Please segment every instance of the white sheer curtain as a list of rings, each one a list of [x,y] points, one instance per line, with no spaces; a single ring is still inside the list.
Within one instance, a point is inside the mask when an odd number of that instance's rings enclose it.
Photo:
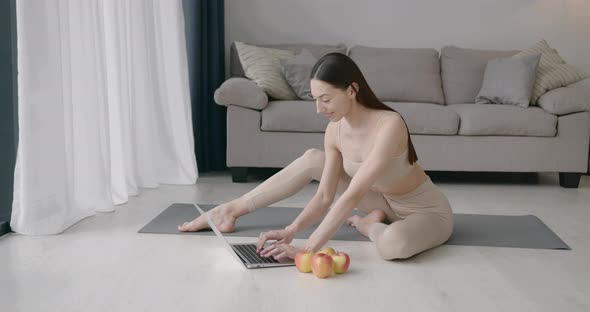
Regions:
[[[98,212],[113,211],[115,206],[127,202],[129,196],[137,195],[140,188],[154,188],[161,184],[194,184],[198,176],[193,140],[183,14],[181,0],[17,0],[19,138],[11,229],[17,233],[35,235],[54,234],[62,232],[75,223]]]

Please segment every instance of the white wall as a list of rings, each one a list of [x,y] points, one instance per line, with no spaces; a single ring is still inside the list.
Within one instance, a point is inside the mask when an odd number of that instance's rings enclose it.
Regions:
[[[357,44],[379,47],[400,47],[405,48],[428,47],[438,49],[445,45],[455,45],[468,48],[497,49],[523,49],[532,45],[542,38],[546,39],[551,46],[556,49],[566,61],[590,73],[590,0],[368,0],[364,1],[336,0],[225,0],[226,54],[229,54],[229,44],[236,40],[254,43],[343,43],[349,46]]]

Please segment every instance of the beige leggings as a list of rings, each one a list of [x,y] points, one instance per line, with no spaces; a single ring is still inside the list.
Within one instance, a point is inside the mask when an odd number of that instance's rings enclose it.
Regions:
[[[452,211],[447,198],[429,179],[411,192],[400,196],[385,196],[381,193],[370,190],[357,205],[357,209],[368,214],[375,209],[380,209],[384,211],[390,224],[380,223],[372,224],[369,229],[369,237],[376,245],[378,252],[383,259],[404,259],[426,250],[440,245],[447,241],[452,231],[453,225]],[[300,157],[243,196],[250,202],[250,211],[269,206],[298,192],[313,180],[320,181],[325,159],[325,155],[323,151],[316,149],[309,149]],[[350,176],[343,172],[336,191],[341,194],[346,190],[351,180]]]

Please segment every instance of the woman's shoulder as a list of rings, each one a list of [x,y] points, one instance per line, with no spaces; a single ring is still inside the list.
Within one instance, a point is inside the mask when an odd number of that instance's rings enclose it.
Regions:
[[[329,140],[333,140],[335,143],[337,139],[337,137],[339,134],[339,123],[330,121],[327,126],[324,132],[324,134]]]
[[[394,125],[392,126],[400,125],[400,122],[403,123],[403,119],[400,113],[396,111],[383,110],[383,112],[380,112],[381,116],[377,121],[377,125],[384,126],[384,124]]]
[[[407,126],[405,122],[400,113],[396,111],[387,111],[383,116],[379,118],[377,126],[377,133],[381,132],[381,135],[390,136],[388,137],[399,139],[405,139],[408,131]]]

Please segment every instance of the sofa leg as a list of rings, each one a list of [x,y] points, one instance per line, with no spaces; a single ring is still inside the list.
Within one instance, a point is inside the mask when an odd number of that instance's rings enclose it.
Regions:
[[[247,179],[248,167],[231,167],[232,182],[235,183],[240,183],[247,182]]]
[[[568,188],[578,188],[580,179],[581,177],[581,173],[561,172],[559,174],[559,182],[561,187]]]

